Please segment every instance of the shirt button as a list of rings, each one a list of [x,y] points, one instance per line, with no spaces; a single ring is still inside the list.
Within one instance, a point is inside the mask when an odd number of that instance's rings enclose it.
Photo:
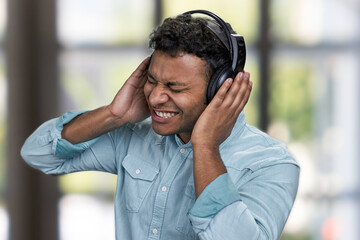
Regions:
[[[181,152],[182,154],[186,152],[187,151],[183,148],[181,148],[180,150],[180,154]]]
[[[164,186],[160,189],[164,192],[168,191],[167,190],[166,186]]]
[[[140,174],[141,170],[140,169],[136,169],[135,173],[138,174]]]
[[[158,231],[155,227],[152,231],[154,235],[155,233],[155,236],[158,232]]]

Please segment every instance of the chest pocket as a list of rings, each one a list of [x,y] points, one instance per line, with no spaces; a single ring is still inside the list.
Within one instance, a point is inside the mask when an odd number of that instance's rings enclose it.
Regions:
[[[194,204],[195,200],[195,190],[193,177],[190,177],[190,178],[186,187],[185,192],[183,199],[183,200],[179,209],[179,214],[177,220],[177,224],[176,228],[177,230],[185,235],[185,239],[195,239],[195,233],[192,228],[189,218],[187,214],[190,207]]]
[[[145,198],[158,174],[159,170],[155,167],[145,161],[133,156],[126,156],[122,164],[125,170],[124,183],[124,194],[127,210],[130,212],[138,212]]]

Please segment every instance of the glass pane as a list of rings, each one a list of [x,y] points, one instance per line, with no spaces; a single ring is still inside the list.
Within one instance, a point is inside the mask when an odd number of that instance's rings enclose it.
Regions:
[[[339,1],[341,0],[294,0],[290,1],[286,0],[274,0],[271,8],[272,28],[272,36],[276,39],[286,42],[305,44],[310,45],[322,42],[327,43],[333,43],[352,42],[358,39],[360,29],[359,12],[360,5],[357,0]]]
[[[322,146],[323,156],[321,160],[322,171],[330,171],[333,173],[326,186],[330,195],[334,195],[336,200],[333,204],[332,214],[338,227],[340,226],[342,239],[360,239],[360,233],[358,230],[358,225],[360,218],[360,201],[359,197],[360,181],[359,168],[360,170],[360,153],[359,149],[360,143],[360,129],[359,125],[360,119],[359,97],[360,83],[359,81],[360,75],[359,67],[360,61],[359,55],[357,50],[346,52],[341,52],[331,55],[324,61],[328,70],[328,74],[327,79],[331,82],[332,100],[331,125],[322,132]]]
[[[247,44],[251,44],[255,41],[258,34],[258,22],[259,16],[258,5],[258,1],[252,0],[254,1],[236,0],[238,1],[230,0],[224,0],[220,1],[216,0],[201,0],[197,1],[187,0],[180,1],[174,0],[168,0],[164,2],[164,17],[172,17],[182,13],[186,11],[198,9],[204,9],[204,5],[207,10],[212,11],[220,17],[225,21],[230,23],[234,30],[241,35],[243,35]]]
[[[62,53],[60,59],[60,67],[61,107],[62,112],[67,111],[83,109],[92,109],[110,103],[117,92],[125,81],[140,63],[149,53],[144,50],[122,50],[116,51],[112,50],[106,51],[89,51],[74,50],[68,51]]]
[[[274,124],[279,124],[279,129],[282,123],[287,123],[289,128],[286,135],[282,136],[282,140],[286,142],[310,138],[313,129],[312,122],[312,108],[313,104],[312,93],[312,77],[313,73],[311,64],[308,60],[296,58],[280,58],[273,61],[273,69],[270,90],[271,99],[269,104],[270,118]],[[280,131],[275,132],[280,133]]]
[[[113,199],[105,199],[102,197],[92,195],[67,194],[59,201],[60,215],[59,219],[60,225],[60,240],[67,240],[84,239],[88,240],[115,240],[115,222]]]
[[[153,20],[152,1],[142,0],[135,0],[131,1],[121,0],[58,0],[58,34],[60,43],[66,47],[76,46],[80,45],[84,46],[93,45],[115,45],[120,43],[127,44],[146,44],[153,25]]]

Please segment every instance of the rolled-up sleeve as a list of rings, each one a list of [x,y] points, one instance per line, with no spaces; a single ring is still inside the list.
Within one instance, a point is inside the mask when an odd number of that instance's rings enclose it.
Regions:
[[[53,144],[53,150],[55,155],[59,157],[68,158],[74,157],[75,156],[81,153],[98,140],[98,138],[95,138],[88,141],[76,144],[73,144],[64,139],[61,138],[61,131],[63,130],[63,126],[79,115],[84,113],[84,111],[80,111],[76,112],[70,112],[66,113],[60,117],[56,120],[56,129],[53,131],[55,136]]]
[[[61,132],[65,124],[69,122],[77,116],[85,112],[83,110],[78,112],[69,112],[56,119],[50,120],[44,123],[27,138],[21,150],[21,155],[25,162],[31,166],[42,171],[47,174],[61,174],[79,171],[90,170],[95,170],[112,172],[116,173],[114,160],[108,161],[105,163],[98,159],[105,160],[111,158],[113,149],[107,149],[114,144],[107,144],[111,140],[107,137],[103,136],[78,144],[72,144],[64,139],[61,138]],[[95,151],[89,148],[94,145],[100,145],[94,148],[101,149],[103,144],[107,146],[102,151]],[[102,153],[107,152],[107,158],[102,157]],[[95,153],[101,153],[96,155]]]
[[[242,179],[247,179],[246,182],[240,181],[234,184],[228,174],[223,174],[206,187],[189,211],[189,218],[194,230],[200,239],[225,239],[230,240],[241,239],[245,239],[249,240],[254,239],[278,239],[282,231],[295,199],[298,186],[299,168],[296,164],[287,163],[285,164],[277,164],[260,168],[255,171],[249,171],[244,175]]]
[[[218,212],[225,207],[236,201],[240,201],[240,196],[236,188],[229,177],[227,173],[221,175],[208,185],[192,207],[189,211],[190,215],[195,217],[210,218],[214,216]]]

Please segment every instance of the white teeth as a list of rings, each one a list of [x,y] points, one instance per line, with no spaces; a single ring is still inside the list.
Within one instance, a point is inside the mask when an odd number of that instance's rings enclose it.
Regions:
[[[169,118],[175,116],[175,113],[169,113],[163,112],[155,111],[156,115],[157,115],[164,118]]]

